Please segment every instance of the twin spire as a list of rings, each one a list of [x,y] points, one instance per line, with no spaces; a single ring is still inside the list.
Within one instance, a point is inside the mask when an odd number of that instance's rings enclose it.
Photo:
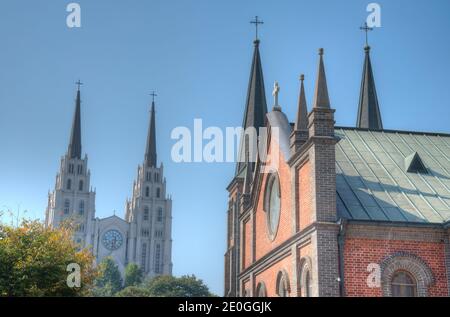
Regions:
[[[79,80],[76,84],[78,85],[76,100],[75,105],[75,109],[72,126],[68,150],[67,154],[69,158],[73,159],[74,158],[81,159],[82,150],[81,143],[81,106],[80,87],[82,84]],[[151,111],[151,115],[149,128],[148,132],[145,156],[145,165],[149,167],[157,167],[156,139],[155,111],[155,106],[154,97],[157,95],[153,92],[151,95],[153,96]]]

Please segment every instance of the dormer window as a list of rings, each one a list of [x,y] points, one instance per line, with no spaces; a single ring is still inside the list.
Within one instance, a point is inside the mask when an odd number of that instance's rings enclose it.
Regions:
[[[412,173],[416,173],[427,174],[428,172],[421,158],[417,152],[414,152],[405,158],[405,166],[406,172]]]

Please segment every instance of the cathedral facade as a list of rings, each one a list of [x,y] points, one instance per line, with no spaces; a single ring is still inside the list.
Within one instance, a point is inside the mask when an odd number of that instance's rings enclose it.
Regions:
[[[229,185],[227,245],[225,256],[225,296],[413,296],[450,296],[450,134],[429,132],[387,130],[383,127],[370,57],[370,47],[366,44],[356,127],[339,127],[335,125],[334,112],[329,97],[322,49],[319,50],[319,60],[312,107],[308,112],[302,75],[296,116],[291,122],[278,104],[278,89],[274,90],[275,102],[271,112],[267,108],[258,38],[255,43],[243,123],[243,128],[278,128],[278,139],[268,133],[265,137],[266,153],[279,156],[278,168],[269,173],[264,171],[265,163],[259,156],[252,162],[245,146],[240,146],[246,160],[238,163],[235,174]]]
[[[155,104],[153,99],[145,156],[143,164],[138,166],[136,179],[133,184],[131,200],[127,200],[125,206],[125,220],[115,215],[104,218],[96,218],[95,193],[91,186],[87,155],[82,156],[81,135],[81,104],[80,87],[78,86],[74,115],[69,144],[67,152],[61,159],[54,190],[48,195],[48,204],[45,217],[45,224],[50,227],[58,227],[62,222],[69,221],[75,225],[74,241],[82,247],[90,248],[98,264],[104,257],[112,257],[117,264],[122,275],[127,263],[137,263],[146,277],[153,277],[159,275],[172,275],[171,249],[172,201],[166,194],[166,180],[163,173],[163,164],[157,165],[155,110]]]

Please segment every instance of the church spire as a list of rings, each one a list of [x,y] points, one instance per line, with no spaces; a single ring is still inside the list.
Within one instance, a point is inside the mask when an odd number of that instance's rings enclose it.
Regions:
[[[304,86],[304,76],[302,73],[300,76],[301,85],[300,88],[300,92],[298,106],[297,115],[295,123],[295,127],[294,130],[306,130],[308,125],[307,110],[307,106],[305,93]]]
[[[145,162],[146,166],[151,167],[156,167],[157,163],[156,145],[156,141],[155,114],[155,105],[154,98],[156,95],[153,91],[151,95],[152,97],[152,102],[151,113],[150,124],[148,132],[146,149],[145,156]]]
[[[76,84],[78,85],[76,100],[75,110],[74,114],[72,127],[69,145],[68,150],[68,158],[76,158],[81,159],[81,116],[80,111],[81,104],[80,91],[80,87],[82,84],[79,80]]]
[[[330,101],[329,99],[327,85],[325,71],[323,60],[323,52],[324,52],[323,48],[319,48],[319,57],[320,55],[319,61],[318,72],[316,84],[313,104],[313,108],[330,108]]]
[[[260,42],[258,38],[254,42],[254,50],[249,81],[246,101],[246,105],[243,122],[242,126],[244,130],[250,127],[254,127],[259,135],[259,128],[265,126],[265,119],[267,111],[267,107],[263,75],[259,47]],[[245,158],[245,149],[241,144],[239,159]],[[236,173],[240,172],[243,166],[245,166],[245,162],[238,162]]]
[[[370,46],[366,45],[364,49],[365,51],[365,59],[363,69],[359,102],[358,109],[357,121],[356,126],[359,128],[363,128],[377,130],[382,130],[383,128],[379,107],[373,74],[370,57]]]

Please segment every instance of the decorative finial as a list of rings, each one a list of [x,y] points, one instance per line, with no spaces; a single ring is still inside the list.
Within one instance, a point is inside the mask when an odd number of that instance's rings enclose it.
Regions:
[[[154,90],[153,92],[152,90],[152,93],[150,93],[150,96],[152,96],[152,102],[154,102],[155,98],[157,95]]]
[[[78,92],[80,90],[80,86],[84,84],[79,80],[74,84],[76,84],[78,88]]]
[[[303,82],[305,77],[304,74],[301,74],[300,77],[300,81],[302,81]]]
[[[360,27],[360,30],[363,30],[365,33],[366,46],[364,47],[369,48],[370,48],[368,42],[368,32],[373,30],[373,28],[369,27],[368,26],[366,21],[364,24],[364,26]]]
[[[276,111],[281,111],[281,107],[278,102],[278,97],[280,89],[279,85],[277,81],[275,81],[274,84],[274,88],[272,94],[274,97],[274,103],[273,110]]]
[[[321,57],[324,53],[324,49],[323,48],[319,48],[319,54]]]
[[[255,19],[249,22],[252,24],[255,24],[255,44],[257,44],[259,43],[258,32],[258,25],[264,24],[264,21],[261,20],[260,21],[258,16],[255,16]]]

